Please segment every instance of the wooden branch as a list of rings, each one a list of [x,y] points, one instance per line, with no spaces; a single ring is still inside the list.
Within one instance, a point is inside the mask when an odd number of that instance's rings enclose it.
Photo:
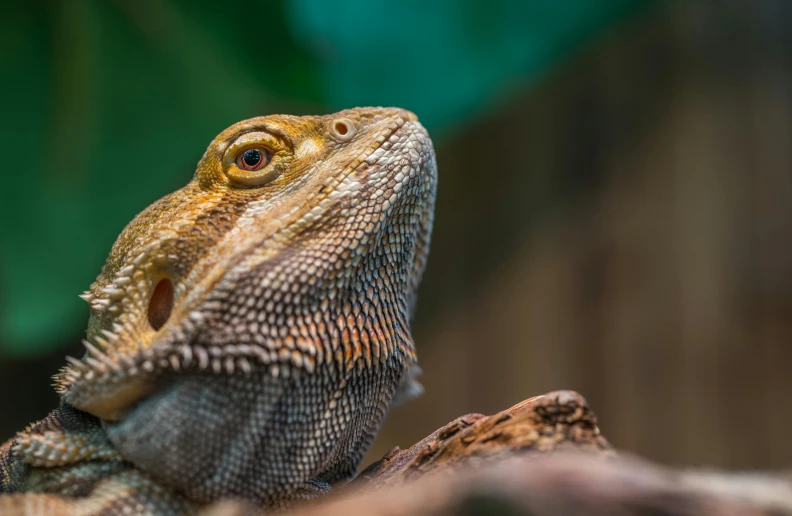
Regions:
[[[347,516],[352,515],[393,516],[421,515],[440,516],[464,515],[587,516],[635,515],[656,516],[747,516],[792,514],[792,485],[788,480],[767,476],[675,471],[634,459],[618,458],[606,459],[590,454],[566,453],[508,458],[479,467],[469,467],[451,472],[429,474],[420,479],[373,490],[362,489],[327,497],[313,506],[303,508],[291,514],[302,516]]]
[[[402,483],[439,470],[453,471],[468,462],[492,461],[514,453],[578,450],[612,455],[611,446],[599,432],[594,415],[581,395],[572,391],[557,391],[526,400],[504,411],[488,417],[480,414],[469,414],[456,419],[406,450],[395,448],[384,457],[364,470],[354,481],[370,489]]]

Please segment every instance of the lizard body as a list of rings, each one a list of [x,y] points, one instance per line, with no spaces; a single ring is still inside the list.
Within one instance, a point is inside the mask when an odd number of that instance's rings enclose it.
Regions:
[[[142,211],[121,233],[95,283],[82,297],[92,305],[83,359],[71,359],[55,380],[64,404],[47,419],[30,428],[0,450],[0,492],[18,493],[4,503],[61,503],[75,514],[97,512],[86,504],[91,500],[103,511],[111,504],[124,509],[124,498],[150,502],[151,512],[186,512],[222,498],[244,499],[262,507],[284,507],[294,500],[313,496],[352,476],[398,391],[409,392],[416,358],[409,327],[431,234],[436,181],[436,164],[430,138],[413,114],[401,109],[360,108],[322,117],[266,116],[237,123],[216,136],[201,160],[191,183]]]

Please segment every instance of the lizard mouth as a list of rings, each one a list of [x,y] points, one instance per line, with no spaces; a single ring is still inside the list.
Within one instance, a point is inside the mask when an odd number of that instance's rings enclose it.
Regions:
[[[57,390],[67,402],[82,410],[109,421],[118,420],[129,407],[153,391],[155,375],[167,371],[198,370],[217,374],[250,373],[258,365],[268,367],[273,375],[285,375],[293,367],[312,373],[319,359],[310,345],[301,350],[299,346],[287,353],[267,346],[238,344],[217,346],[196,345],[188,339],[168,339],[168,346],[163,340],[156,345],[131,344],[137,335],[127,333],[121,324],[113,324],[113,331],[103,330],[91,339],[95,342],[83,341],[88,353],[81,359],[67,357],[68,365],[55,377]],[[152,294],[143,312],[151,329],[158,332],[178,320],[180,325],[201,325],[201,313],[197,311],[183,313],[174,306],[175,288],[171,278],[161,276],[149,284]],[[387,151],[405,127],[417,123],[417,117],[408,111],[400,111],[397,117],[391,118],[393,126],[382,132],[377,144],[371,146],[361,158],[347,164],[345,172],[336,178],[339,182],[344,181],[368,162],[380,158],[383,147]],[[277,232],[293,232],[303,220],[295,219]],[[115,301],[124,300],[114,285],[106,291]],[[130,340],[123,350],[118,348],[120,340]],[[237,264],[237,260],[223,265],[231,268]]]

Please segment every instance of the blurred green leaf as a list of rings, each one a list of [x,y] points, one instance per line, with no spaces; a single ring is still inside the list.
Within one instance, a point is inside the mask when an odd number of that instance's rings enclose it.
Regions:
[[[534,76],[597,30],[642,5],[647,0],[585,0],[385,2],[297,0],[291,2],[237,1],[231,5],[183,0],[66,0],[50,2],[10,3],[3,6],[0,21],[0,64],[2,124],[0,151],[5,158],[0,204],[4,221],[0,251],[0,353],[30,356],[61,344],[78,333],[89,313],[77,296],[93,281],[115,237],[129,220],[147,204],[186,183],[210,139],[223,128],[240,119],[273,112],[329,111],[357,105],[397,105],[414,110],[431,130],[443,130],[483,111],[505,90]]]
[[[288,4],[289,22],[300,41],[320,59],[323,101],[333,110],[358,105],[396,105],[414,110],[428,128],[442,131],[480,113],[511,88],[522,86],[595,32],[651,3],[645,0],[420,0],[371,2],[352,0],[329,2],[318,0],[295,0]]]

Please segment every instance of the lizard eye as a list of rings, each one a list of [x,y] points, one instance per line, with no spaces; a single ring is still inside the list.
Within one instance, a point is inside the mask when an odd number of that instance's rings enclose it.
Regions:
[[[264,131],[256,131],[243,134],[236,138],[224,152],[223,159],[223,172],[233,183],[243,186],[256,187],[265,185],[277,179],[283,171],[284,160],[288,160],[289,152],[281,140]]]
[[[267,149],[261,148],[249,148],[237,154],[236,163],[240,169],[248,171],[256,171],[261,169],[268,165],[272,157]]]

